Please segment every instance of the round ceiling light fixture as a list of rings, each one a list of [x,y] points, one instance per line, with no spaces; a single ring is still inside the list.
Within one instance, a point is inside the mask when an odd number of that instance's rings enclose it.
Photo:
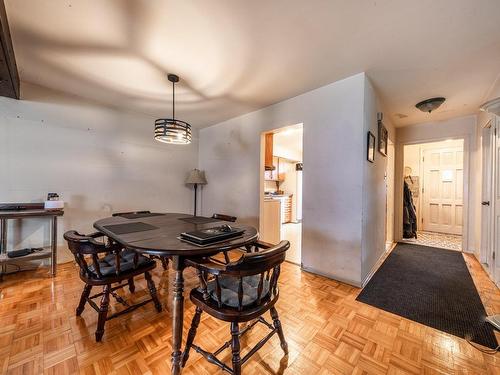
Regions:
[[[179,77],[174,74],[168,74],[168,79],[172,84],[172,118],[167,118],[157,119],[155,122],[155,132],[154,136],[156,140],[164,143],[177,144],[187,144],[191,143],[192,136],[191,127],[189,123],[176,119],[175,118],[175,83],[179,82]]]
[[[424,112],[426,112],[430,113],[438,108],[443,104],[446,99],[443,97],[434,97],[436,98],[432,98],[424,100],[418,103],[417,103],[415,107]]]

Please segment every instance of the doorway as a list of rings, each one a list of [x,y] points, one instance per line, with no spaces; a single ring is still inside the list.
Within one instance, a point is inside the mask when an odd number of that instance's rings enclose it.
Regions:
[[[303,128],[302,123],[265,132],[261,136],[261,164],[260,201],[260,214],[259,227],[260,237],[264,242],[277,243],[282,240],[287,240],[291,243],[285,259],[292,263],[301,265],[302,223],[302,199],[303,157]]]
[[[462,249],[464,226],[464,139],[442,141],[408,145],[404,146],[404,180],[405,190],[410,192],[405,194],[404,240],[423,245],[461,251]]]

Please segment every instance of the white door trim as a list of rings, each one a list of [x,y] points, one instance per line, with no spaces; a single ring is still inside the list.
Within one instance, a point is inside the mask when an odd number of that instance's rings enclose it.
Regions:
[[[482,205],[481,208],[481,237],[479,253],[480,262],[488,266],[488,272],[493,279],[494,277],[494,263],[492,258],[493,236],[492,238],[493,222],[493,188],[493,163],[494,153],[493,134],[489,133],[488,136],[490,137],[489,141],[489,165],[486,167],[485,162],[486,162],[485,158],[484,139],[481,139],[482,148],[481,152],[482,162],[482,168],[481,175],[482,179],[481,202],[486,201],[491,202],[487,213]],[[494,130],[494,119],[489,119],[484,126],[481,127],[481,137],[484,137],[484,130],[488,128],[490,133],[493,128]],[[491,171],[485,176],[485,168],[488,168],[489,167]],[[482,222],[487,220],[487,223]]]
[[[426,139],[421,139],[414,141],[398,142],[396,148],[395,199],[395,219],[394,223],[395,227],[395,240],[400,242],[403,238],[403,186],[404,164],[404,146],[418,144],[444,141],[448,139],[462,139],[464,143],[464,168],[463,191],[464,206],[463,213],[462,252],[469,252],[469,232],[472,228],[469,228],[469,204],[470,158],[470,134],[465,134],[452,137],[442,137]]]
[[[494,266],[494,279],[497,286],[500,286],[500,257],[498,253],[500,252],[499,246],[500,238],[500,211],[499,199],[500,193],[500,159],[499,161],[500,153],[500,117],[495,116],[493,124],[494,124],[493,141],[493,153],[492,164],[493,174],[490,205],[491,209],[491,214],[490,218],[492,226],[491,237],[492,250],[495,255],[493,262]]]

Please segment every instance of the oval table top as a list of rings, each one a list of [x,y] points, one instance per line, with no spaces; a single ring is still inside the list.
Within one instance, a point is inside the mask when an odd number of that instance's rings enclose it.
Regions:
[[[163,256],[187,256],[210,255],[218,252],[237,248],[255,242],[258,238],[258,232],[254,227],[237,223],[230,223],[218,220],[177,213],[157,213],[146,216],[140,214],[135,217],[131,215],[127,218],[123,216],[114,216],[99,220],[94,223],[95,228],[124,246],[142,253]],[[226,241],[216,243],[201,247],[178,239],[180,233],[209,228],[225,224],[246,230],[243,235]],[[205,222],[196,224],[184,220],[197,220]],[[126,227],[122,224],[134,224]]]

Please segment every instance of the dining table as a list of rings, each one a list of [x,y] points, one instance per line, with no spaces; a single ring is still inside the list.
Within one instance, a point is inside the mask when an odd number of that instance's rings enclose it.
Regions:
[[[186,267],[186,259],[205,256],[211,256],[221,252],[247,246],[255,242],[258,238],[258,232],[254,227],[238,223],[229,223],[211,218],[179,213],[148,213],[128,213],[99,220],[94,223],[95,228],[127,249],[131,249],[139,253],[169,258],[172,262],[172,269],[175,274],[173,279],[172,322],[172,360],[171,373],[177,375],[181,373],[183,321],[184,317],[184,283],[183,272]],[[180,234],[219,226],[228,224],[245,231],[240,236],[208,245],[200,246],[181,239]]]

